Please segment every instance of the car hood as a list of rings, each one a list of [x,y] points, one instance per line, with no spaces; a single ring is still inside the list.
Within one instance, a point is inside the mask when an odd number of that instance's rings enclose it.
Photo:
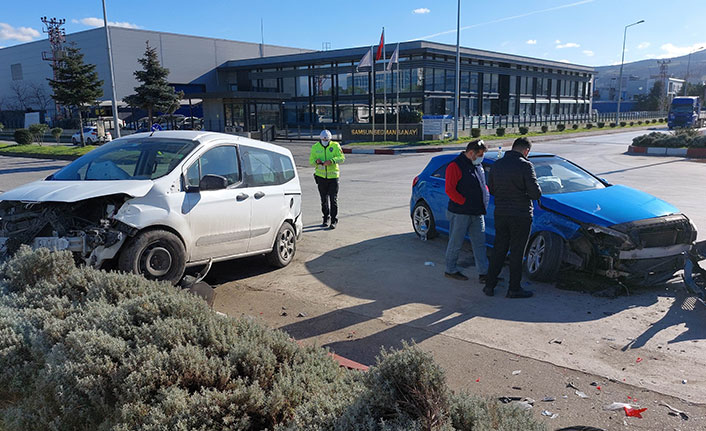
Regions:
[[[154,184],[152,180],[129,180],[107,181],[65,181],[43,180],[30,183],[0,194],[0,201],[47,202],[76,202],[96,197],[120,194],[126,194],[133,197],[142,197],[150,191]]]
[[[623,185],[615,185],[602,189],[562,194],[545,195],[541,197],[541,206],[584,223],[591,223],[606,227],[618,224],[639,220],[663,216],[680,212],[677,208],[670,204],[647,193]]]

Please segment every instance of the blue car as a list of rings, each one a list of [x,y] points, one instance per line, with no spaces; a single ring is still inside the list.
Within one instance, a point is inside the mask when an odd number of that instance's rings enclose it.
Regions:
[[[656,284],[672,278],[676,272],[684,267],[686,253],[693,245],[697,232],[691,221],[674,206],[647,193],[623,185],[612,185],[564,158],[555,155],[531,153],[529,157],[534,166],[543,195],[539,201],[534,202],[535,211],[531,234],[525,253],[524,268],[532,280],[553,281],[561,269],[574,268],[637,284]],[[433,158],[413,182],[410,210],[414,230],[419,236],[433,237],[439,233],[448,234],[449,224],[446,213],[448,200],[445,190],[445,169],[457,154],[445,154]],[[492,248],[495,234],[494,219],[494,200],[491,196],[486,219],[486,243]],[[487,176],[498,156],[498,152],[487,152],[482,163]]]

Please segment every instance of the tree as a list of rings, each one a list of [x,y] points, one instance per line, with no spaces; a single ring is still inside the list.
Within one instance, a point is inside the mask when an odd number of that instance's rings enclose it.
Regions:
[[[667,98],[664,89],[663,81],[657,80],[650,91],[647,95],[638,95],[636,98],[637,103],[636,104],[635,109],[639,111],[655,111],[664,110],[667,103]]]
[[[173,87],[169,86],[166,78],[169,74],[169,69],[162,67],[159,62],[156,49],[151,47],[147,41],[144,56],[137,61],[142,65],[143,69],[134,72],[135,78],[142,84],[134,88],[135,93],[122,99],[131,106],[141,108],[147,110],[149,119],[150,127],[153,123],[154,115],[155,111],[168,111],[176,104],[177,104],[183,93],[178,94],[174,92]]]
[[[30,99],[34,105],[41,111],[46,111],[51,103],[51,99],[50,94],[49,96],[42,85],[34,83],[29,85],[29,89]]]
[[[82,110],[86,107],[95,104],[97,99],[103,95],[103,80],[99,80],[95,64],[84,64],[83,55],[77,46],[73,45],[66,48],[66,54],[55,70],[55,79],[49,79],[49,84],[53,90],[53,99],[61,105],[77,109],[79,118],[81,146],[85,145],[83,130]]]
[[[687,95],[690,96],[696,96],[700,97],[703,106],[706,87],[705,83],[701,83],[695,84],[687,83]]]
[[[24,82],[14,81],[10,85],[10,90],[14,97],[15,103],[15,107],[19,110],[26,111],[30,106],[31,100],[31,96],[30,91],[27,85]]]

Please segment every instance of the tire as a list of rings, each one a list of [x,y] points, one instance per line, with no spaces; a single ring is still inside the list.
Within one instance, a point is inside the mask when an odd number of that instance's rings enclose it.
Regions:
[[[280,228],[275,238],[275,239],[272,251],[266,255],[268,263],[272,266],[278,268],[282,268],[291,263],[296,252],[296,234],[291,224],[285,222]]]
[[[85,143],[86,141],[86,145],[93,145],[93,141],[89,138],[86,138]]]
[[[166,281],[174,285],[180,281],[184,273],[186,261],[186,254],[184,246],[180,239],[173,233],[163,230],[151,230],[139,234],[128,242],[119,255],[118,268],[122,271],[143,275],[146,279]]]
[[[425,223],[427,227],[427,238],[431,239],[439,235],[435,226],[435,220],[432,212],[429,206],[422,199],[416,203],[411,215],[413,228],[418,237],[422,236],[421,228]]]
[[[547,231],[543,231],[538,233],[532,238],[527,247],[525,254],[525,268],[530,279],[537,281],[554,281],[562,265],[564,249],[564,242],[562,238],[556,234]]]
[[[78,145],[79,141],[77,140],[75,140],[77,139],[73,137],[72,136],[71,141],[73,145]]]

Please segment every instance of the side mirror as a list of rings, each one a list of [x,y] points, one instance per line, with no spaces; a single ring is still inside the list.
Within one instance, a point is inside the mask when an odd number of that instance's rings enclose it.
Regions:
[[[216,190],[220,190],[224,189],[228,186],[228,182],[226,178],[222,176],[218,175],[211,174],[207,174],[202,177],[199,183],[199,191]]]

